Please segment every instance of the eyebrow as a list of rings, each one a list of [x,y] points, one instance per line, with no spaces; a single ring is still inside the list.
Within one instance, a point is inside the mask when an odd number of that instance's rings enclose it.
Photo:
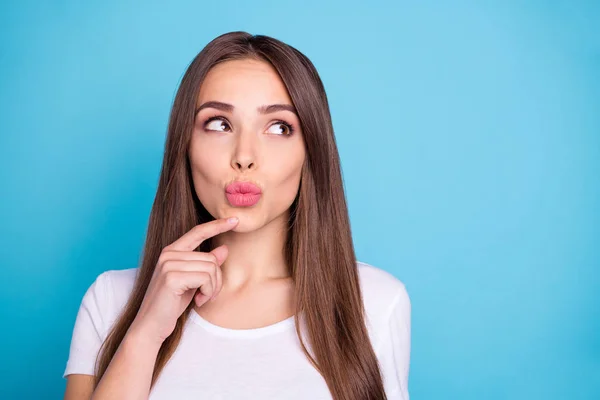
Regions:
[[[273,113],[279,111],[289,111],[297,115],[298,115],[296,109],[293,105],[287,104],[273,104],[269,105],[264,105],[257,108],[257,111],[261,114],[266,114]],[[200,110],[207,108],[214,108],[226,112],[233,112],[235,107],[230,104],[217,101],[209,101],[204,103],[195,110],[195,114],[196,116]]]

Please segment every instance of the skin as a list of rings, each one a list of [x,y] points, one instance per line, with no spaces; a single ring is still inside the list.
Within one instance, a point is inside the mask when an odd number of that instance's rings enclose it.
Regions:
[[[292,111],[282,110],[268,114],[257,113],[257,107],[273,104],[292,104],[284,84],[269,63],[252,60],[236,60],[220,64],[211,69],[201,87],[196,108],[208,101],[218,101],[233,105],[233,110],[227,111],[205,108],[197,114],[189,151],[195,193],[206,209],[219,220],[197,226],[177,241],[163,250],[163,259],[182,260],[171,264],[159,263],[147,294],[149,301],[143,303],[139,314],[117,351],[94,396],[99,399],[116,398],[146,398],[153,367],[161,343],[147,334],[151,329],[147,324],[159,319],[156,313],[170,309],[164,305],[177,306],[176,312],[166,313],[174,320],[194,297],[196,313],[214,324],[233,329],[250,329],[271,324],[293,315],[293,287],[284,258],[283,249],[290,207],[298,191],[302,167],[305,160],[305,148],[298,117]],[[235,207],[229,204],[225,196],[225,186],[235,180],[251,180],[262,188],[261,200],[252,207]],[[68,376],[65,400],[92,399],[93,376],[73,374]],[[212,237],[216,248],[208,255],[190,251],[208,237]],[[204,270],[203,274],[178,272],[179,279],[164,280],[173,269]],[[277,121],[283,121],[295,127],[292,136],[286,136],[288,128]],[[205,124],[206,119],[216,114],[224,118]],[[225,222],[227,217],[236,217],[240,220],[232,225]],[[125,383],[121,376],[129,376]],[[183,296],[171,296],[176,292]]]
[[[219,64],[209,71],[199,93],[196,108],[208,101],[217,101],[234,105],[232,112],[205,107],[197,113],[189,151],[189,155],[195,191],[200,201],[214,218],[238,217],[240,221],[236,228],[214,237],[215,245],[226,245],[229,253],[221,268],[223,280],[222,290],[215,299],[195,311],[216,325],[237,329],[261,327],[294,315],[292,282],[284,259],[283,248],[290,207],[298,192],[303,164],[305,160],[305,147],[298,116],[291,111],[283,110],[263,115],[256,110],[260,106],[274,104],[293,104],[283,82],[273,67],[268,63],[252,60],[236,60]],[[225,195],[225,186],[235,180],[251,180],[262,188],[262,198],[253,207],[235,207],[229,204]],[[290,136],[285,135],[290,132],[279,120],[292,125],[294,130]],[[225,118],[204,123],[214,114]]]

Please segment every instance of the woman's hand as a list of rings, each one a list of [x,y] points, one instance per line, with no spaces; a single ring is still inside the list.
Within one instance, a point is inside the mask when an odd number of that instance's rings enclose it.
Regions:
[[[194,251],[204,240],[234,228],[238,222],[237,217],[231,221],[224,218],[197,225],[174,242],[163,249],[160,255],[151,280],[137,315],[130,328],[147,339],[154,340],[161,344],[174,330],[177,320],[193,299],[198,307],[218,295],[222,287],[221,266],[228,254],[226,245],[222,245],[207,253]]]

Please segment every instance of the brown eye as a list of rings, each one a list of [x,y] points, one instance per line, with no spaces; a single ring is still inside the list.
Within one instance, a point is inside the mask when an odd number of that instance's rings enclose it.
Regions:
[[[279,125],[283,128],[280,128],[276,131],[270,133],[274,133],[279,135],[288,136],[292,134],[294,130],[294,129],[291,124],[289,124],[283,121],[277,121],[276,123],[271,126],[275,126]]]
[[[205,122],[204,127],[205,130],[218,131],[223,132],[226,130],[221,130],[224,126],[228,126],[228,124],[223,118],[214,116],[210,118]]]

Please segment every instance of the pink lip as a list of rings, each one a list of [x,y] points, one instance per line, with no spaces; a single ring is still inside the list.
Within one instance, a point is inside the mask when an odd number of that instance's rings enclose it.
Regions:
[[[251,206],[257,203],[261,196],[261,191],[259,187],[249,182],[243,182],[239,181],[231,184],[226,187],[226,196],[229,202],[233,206]]]

